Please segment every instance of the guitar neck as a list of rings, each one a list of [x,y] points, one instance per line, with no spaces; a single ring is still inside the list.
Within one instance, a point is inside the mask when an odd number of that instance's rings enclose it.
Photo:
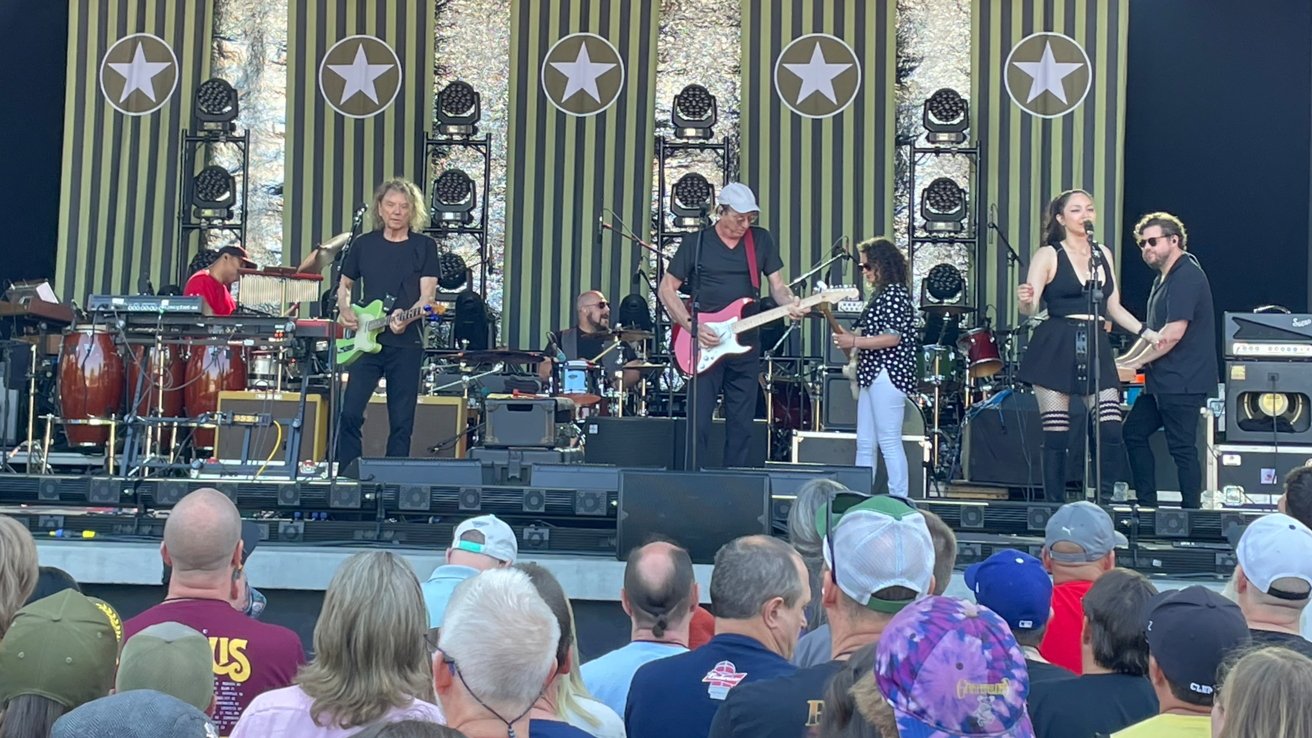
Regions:
[[[739,333],[751,330],[788,315],[788,306],[780,306],[747,318],[743,318],[734,324],[733,331]],[[820,303],[828,302],[831,298],[824,294],[816,294],[800,300],[800,306],[807,308]]]
[[[385,316],[366,322],[363,327],[364,330],[372,331],[379,330],[387,326],[389,322],[390,316]],[[424,310],[424,306],[417,306],[402,313],[398,318],[404,323],[408,323],[423,314]]]

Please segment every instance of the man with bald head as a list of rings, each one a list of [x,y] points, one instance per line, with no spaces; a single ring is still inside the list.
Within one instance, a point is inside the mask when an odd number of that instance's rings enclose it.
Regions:
[[[629,554],[625,570],[624,585],[620,593],[622,607],[631,620],[631,643],[583,665],[581,675],[590,693],[620,714],[624,711],[632,678],[637,669],[648,662],[688,651],[692,612],[700,596],[689,553],[671,542],[656,541],[635,549]]]
[[[601,356],[614,341],[611,335],[610,305],[603,292],[591,289],[579,295],[576,301],[576,322],[573,328],[548,333],[548,344],[544,352],[548,358],[538,365],[538,376],[545,381],[550,379],[556,362],[562,362],[579,360],[594,361],[601,357],[599,362],[605,370],[606,378],[612,386],[615,375],[625,363],[632,363],[635,357],[628,344],[623,344]],[[624,373],[625,386],[635,383],[639,378],[639,372],[631,370]],[[575,388],[562,386],[562,391],[569,392]]]
[[[305,657],[299,638],[290,629],[257,621],[232,607],[231,602],[238,593],[242,562],[241,517],[231,500],[214,488],[202,488],[189,493],[171,510],[166,522],[161,552],[164,563],[172,568],[166,600],[124,623],[124,641],[144,629],[163,622],[178,622],[207,636],[213,655],[213,668],[216,679],[214,720],[221,735],[229,735],[246,706],[262,692],[289,686]]]

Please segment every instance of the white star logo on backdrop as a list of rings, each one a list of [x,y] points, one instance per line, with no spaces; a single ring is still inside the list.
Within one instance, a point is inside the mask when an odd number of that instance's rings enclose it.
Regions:
[[[782,63],[785,68],[800,79],[802,83],[795,102],[799,104],[813,94],[820,93],[832,103],[837,104],[833,83],[833,78],[854,65],[850,63],[826,63],[819,41],[814,46],[809,63]]]
[[[596,83],[596,79],[618,65],[617,64],[592,62],[586,44],[581,44],[574,62],[550,62],[551,66],[569,78],[561,97],[562,101],[568,101],[572,96],[581,91],[585,92],[598,103],[602,102]]]
[[[363,94],[376,104],[379,103],[375,80],[396,65],[390,64],[370,64],[365,54],[363,42],[357,47],[353,62],[349,64],[327,64],[327,68],[346,82],[338,102],[343,105],[356,94]]]
[[[1057,62],[1053,54],[1051,41],[1045,44],[1043,55],[1038,62],[1014,61],[1013,65],[1032,78],[1032,82],[1026,102],[1032,102],[1045,91],[1050,92],[1064,104],[1068,103],[1063,79],[1085,66],[1078,62]]]
[[[131,63],[108,62],[107,66],[124,78],[125,82],[123,89],[118,98],[118,103],[123,103],[133,91],[139,90],[154,102],[158,102],[154,89],[153,78],[173,66],[170,62],[151,62],[146,59],[142,43],[138,42]]]

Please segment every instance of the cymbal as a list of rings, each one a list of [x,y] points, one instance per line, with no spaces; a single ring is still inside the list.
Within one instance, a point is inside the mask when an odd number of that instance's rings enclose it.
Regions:
[[[627,364],[623,366],[623,369],[630,370],[661,370],[669,368],[669,365],[664,363],[657,363],[645,362],[643,363],[637,363]]]
[[[462,362],[480,364],[499,362],[511,364],[538,363],[544,360],[544,355],[540,352],[535,352],[505,349],[493,349],[495,350],[466,351],[455,354]]]
[[[347,231],[339,234],[317,246],[305,257],[297,268],[297,273],[320,273],[333,259],[342,246],[350,240],[351,233]]]
[[[654,334],[650,331],[628,328],[616,328],[609,333],[620,341],[629,342],[653,339]]]

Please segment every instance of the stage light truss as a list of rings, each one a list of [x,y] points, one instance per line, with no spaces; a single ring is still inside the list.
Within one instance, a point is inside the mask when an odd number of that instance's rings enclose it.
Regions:
[[[442,136],[453,138],[466,139],[477,134],[477,124],[481,118],[481,97],[470,84],[462,80],[454,80],[438,93],[436,103],[437,133]]]
[[[237,91],[228,81],[220,78],[211,78],[201,83],[196,89],[193,102],[193,125],[198,132],[220,135],[225,135],[235,130],[235,121],[239,113],[239,103]]]
[[[950,88],[941,88],[933,93],[923,104],[922,121],[927,133],[927,141],[934,145],[960,145],[966,141],[966,131],[969,125],[969,104],[957,91]]]
[[[702,85],[692,84],[687,86],[673,98],[671,117],[677,139],[707,140],[713,136],[713,127],[717,121],[718,111],[716,98]]]
[[[959,234],[965,230],[965,222],[967,214],[966,193],[958,183],[947,177],[937,177],[920,194],[920,212],[925,221],[925,230],[934,234]]]
[[[465,171],[458,169],[447,169],[440,174],[434,182],[432,194],[432,222],[435,227],[464,226],[473,222],[473,212],[476,203],[477,189],[474,181]]]
[[[194,217],[208,221],[227,221],[233,217],[233,207],[236,201],[236,180],[223,166],[209,165],[196,174],[192,182],[192,202]]]
[[[678,179],[672,187],[670,199],[670,208],[676,226],[682,228],[696,228],[702,224],[712,205],[714,192],[712,186],[704,176],[695,172],[689,172]]]

